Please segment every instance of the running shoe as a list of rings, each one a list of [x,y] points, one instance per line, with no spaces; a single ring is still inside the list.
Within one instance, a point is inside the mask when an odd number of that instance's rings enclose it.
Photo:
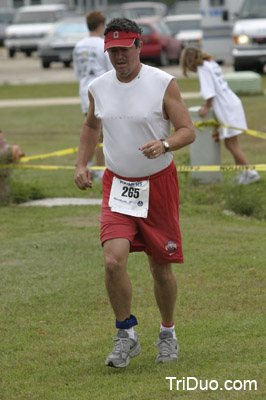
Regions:
[[[243,176],[241,180],[240,179],[240,184],[245,185],[247,185],[254,182],[258,181],[260,178],[260,176],[257,171],[253,170],[249,170],[251,171],[246,171],[246,174],[244,175]]]
[[[232,183],[235,185],[237,185],[241,184],[241,182],[243,179],[245,175],[245,172],[241,171],[238,171],[236,176]]]
[[[128,333],[124,330],[120,329],[117,334],[117,337],[112,339],[115,343],[114,349],[108,356],[105,361],[105,365],[110,367],[121,368],[127,367],[130,361],[130,359],[138,355],[141,351],[141,347],[139,342],[138,337],[136,332],[134,332],[135,338],[134,340],[130,338]]]
[[[254,182],[258,181],[260,178],[260,176],[256,170],[246,170],[248,171],[238,172],[237,176],[234,181],[233,184],[238,185],[247,185]]]
[[[155,344],[154,342],[154,346],[158,346],[158,355],[155,361],[157,363],[161,363],[165,362],[174,361],[178,359],[178,355],[179,347],[177,340],[173,338],[173,334],[171,332],[167,331],[161,331],[159,334],[159,339]]]

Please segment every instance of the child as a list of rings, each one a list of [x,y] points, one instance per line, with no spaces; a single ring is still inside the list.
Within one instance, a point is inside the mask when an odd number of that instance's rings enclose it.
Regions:
[[[241,101],[236,95],[228,86],[222,74],[220,66],[216,63],[211,55],[204,53],[199,48],[185,48],[182,52],[180,62],[181,67],[185,76],[187,76],[187,70],[193,71],[198,73],[200,84],[202,98],[207,102],[199,109],[199,116],[204,117],[207,115],[210,108],[212,107],[216,117],[220,123],[236,127],[243,129],[247,129],[247,125],[245,115]],[[234,158],[236,165],[249,165],[249,162],[241,150],[238,143],[237,136],[243,132],[236,130],[224,127],[219,127],[219,139],[224,139],[226,148],[231,152]],[[239,172],[235,181],[236,184],[248,184],[259,180],[260,176],[256,170],[248,170],[243,172]]]

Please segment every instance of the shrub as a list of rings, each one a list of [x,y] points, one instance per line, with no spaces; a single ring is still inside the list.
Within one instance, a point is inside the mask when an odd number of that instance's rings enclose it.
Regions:
[[[25,183],[20,180],[16,179],[9,178],[9,186],[10,188],[8,196],[5,201],[4,204],[13,203],[17,203],[17,204],[32,200],[35,200],[44,198],[45,196],[41,187],[38,183],[39,182]]]
[[[259,218],[266,218],[266,209],[264,206],[263,192],[260,187],[260,184],[251,184],[253,185],[244,186],[242,185],[228,188],[227,195],[225,202],[225,207],[233,211],[238,214],[242,215],[251,216]]]

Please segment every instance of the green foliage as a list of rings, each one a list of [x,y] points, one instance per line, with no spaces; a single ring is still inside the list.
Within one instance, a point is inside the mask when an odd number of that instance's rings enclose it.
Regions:
[[[246,186],[240,185],[241,186],[227,188],[227,195],[225,205],[227,209],[231,210],[237,214],[242,215],[251,216],[259,218],[266,218],[265,195],[265,186],[262,182],[262,188],[255,184],[252,186],[252,190]]]
[[[41,199],[45,197],[45,194],[42,188],[38,182],[28,182],[26,183],[16,178],[14,179],[10,178],[10,187],[9,200],[10,202],[19,204],[30,200],[34,200]]]

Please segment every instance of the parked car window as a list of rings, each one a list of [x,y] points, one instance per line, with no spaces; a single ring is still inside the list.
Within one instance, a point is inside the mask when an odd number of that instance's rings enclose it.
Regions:
[[[121,18],[125,16],[127,17],[129,16],[125,15],[124,14],[120,9],[117,9],[113,10],[106,10],[104,13],[104,14],[106,17],[107,21],[109,21],[113,19],[114,18]]]
[[[13,23],[16,24],[35,23],[39,23],[56,22],[58,19],[58,17],[54,11],[45,11],[39,12],[36,11],[32,12],[23,12],[16,14],[15,18]]]
[[[62,37],[67,36],[71,34],[80,33],[87,33],[88,31],[87,25],[84,23],[85,24],[78,23],[74,23],[76,24],[67,24],[69,25],[64,24],[57,26],[54,33],[55,33],[56,36]]]
[[[0,23],[9,24],[12,22],[14,14],[13,13],[3,12],[3,14],[0,10]]]
[[[153,32],[150,26],[149,26],[145,24],[138,24],[138,25],[142,30],[142,35],[152,35],[153,33]]]
[[[134,8],[134,10],[133,11],[136,16],[136,18],[141,18],[153,16],[157,15],[155,13],[155,12],[154,8],[150,7],[145,8],[140,7],[142,8]]]
[[[167,36],[171,36],[171,32],[169,28],[168,28],[166,24],[159,22],[154,22],[154,25],[156,29],[157,29],[159,33]]]
[[[167,21],[167,25],[170,29],[172,32],[176,33],[180,31],[187,30],[200,30],[201,28],[201,24],[200,20],[185,20],[181,21]]]

